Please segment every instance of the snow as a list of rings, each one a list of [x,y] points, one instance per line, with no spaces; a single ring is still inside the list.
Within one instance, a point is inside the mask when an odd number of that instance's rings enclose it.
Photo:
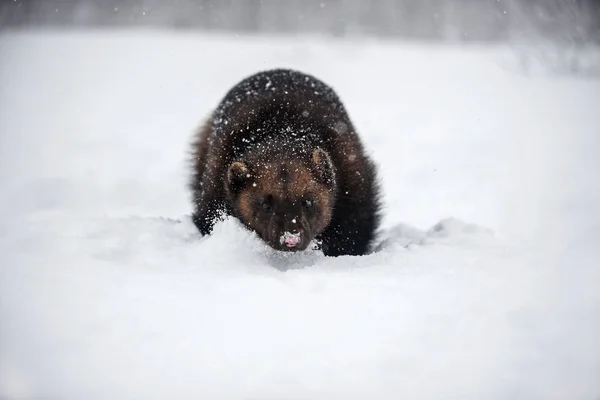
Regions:
[[[600,394],[600,176],[600,81],[580,76],[525,75],[512,65],[510,48],[449,47],[369,41],[340,41],[306,37],[290,38],[203,36],[138,31],[134,32],[3,32],[0,41],[0,398],[122,399],[209,398],[545,399],[550,398],[597,399]],[[216,226],[213,236],[200,238],[189,219],[188,146],[193,130],[233,84],[251,73],[271,67],[293,67],[318,76],[337,90],[380,169],[386,205],[381,245],[369,256],[326,258],[316,251],[282,255],[270,250],[232,219]]]

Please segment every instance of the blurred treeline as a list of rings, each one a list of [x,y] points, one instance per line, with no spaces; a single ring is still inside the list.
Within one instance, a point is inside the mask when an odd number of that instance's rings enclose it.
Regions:
[[[27,27],[145,27],[231,31],[242,33],[313,33],[339,36],[360,35],[426,40],[453,41],[504,41],[516,38],[539,37],[579,44],[600,41],[600,0],[118,0],[0,0],[0,28]]]

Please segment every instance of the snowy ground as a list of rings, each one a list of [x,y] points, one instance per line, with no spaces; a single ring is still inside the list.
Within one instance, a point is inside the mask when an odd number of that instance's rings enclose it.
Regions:
[[[318,39],[272,39],[135,33],[3,34],[0,44],[0,398],[122,399],[126,398],[287,399],[599,399],[600,384],[600,81],[582,77],[524,76],[511,66],[510,51],[499,49],[456,48],[371,42],[341,42]],[[386,204],[382,249],[370,256],[327,259],[317,252],[283,257],[269,251],[232,220],[219,225],[212,237],[199,238],[188,219],[186,152],[192,131],[232,84],[261,68],[294,67],[319,76],[337,89],[380,168]]]

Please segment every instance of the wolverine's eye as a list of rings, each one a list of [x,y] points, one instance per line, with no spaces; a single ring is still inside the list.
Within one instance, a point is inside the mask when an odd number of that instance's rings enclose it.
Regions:
[[[265,212],[270,212],[272,209],[272,205],[273,201],[271,196],[270,195],[264,197],[261,202],[261,209]]]
[[[314,204],[314,200],[310,198],[306,199],[304,199],[303,203],[304,207],[308,209],[312,208]]]

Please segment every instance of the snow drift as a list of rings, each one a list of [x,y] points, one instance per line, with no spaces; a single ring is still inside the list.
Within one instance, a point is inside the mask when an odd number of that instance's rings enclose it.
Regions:
[[[322,398],[517,399],[551,398],[594,399],[600,395],[600,162],[597,156],[600,143],[600,82],[577,77],[525,76],[505,67],[510,53],[505,49],[456,48],[367,41],[348,42],[306,38],[248,38],[120,32],[118,33],[2,33],[0,41],[0,398]],[[281,255],[270,250],[232,219],[218,225],[213,236],[200,238],[189,220],[187,150],[192,131],[232,84],[251,73],[276,66],[303,69],[332,85],[339,93],[380,169],[385,197],[385,218],[378,250],[365,257],[324,258],[318,251]]]

